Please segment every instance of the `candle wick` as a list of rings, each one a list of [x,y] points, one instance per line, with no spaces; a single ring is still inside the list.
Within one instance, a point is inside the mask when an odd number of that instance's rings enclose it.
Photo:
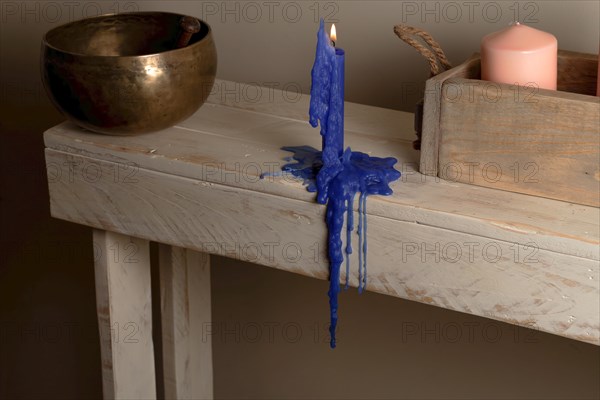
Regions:
[[[334,40],[332,40],[332,43],[333,47],[336,47],[336,44]]]

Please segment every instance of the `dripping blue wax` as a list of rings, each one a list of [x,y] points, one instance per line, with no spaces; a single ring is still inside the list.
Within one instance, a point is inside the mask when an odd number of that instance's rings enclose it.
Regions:
[[[349,273],[349,257],[352,251],[350,233],[353,229],[352,214],[355,195],[359,192],[359,225],[358,229],[359,241],[359,258],[362,264],[358,266],[362,272],[358,285],[361,292],[366,288],[366,256],[367,250],[366,233],[366,200],[368,195],[389,195],[393,193],[389,184],[400,177],[400,172],[393,168],[397,161],[394,157],[384,158],[373,157],[361,152],[354,152],[348,147],[340,159],[341,168],[335,176],[329,177],[328,198],[326,213],[326,223],[328,230],[328,254],[330,266],[330,286],[328,291],[330,308],[330,346],[335,349],[336,343],[336,329],[338,317],[338,296],[340,289],[340,269],[345,253],[347,266],[346,285]],[[293,153],[292,161],[282,167],[283,171],[302,179],[307,188],[311,193],[317,191],[316,179],[320,172],[323,164],[321,151],[309,146],[299,146],[295,147],[283,147],[282,149]],[[344,218],[347,211],[347,242],[344,252],[341,234]]]
[[[346,252],[346,289],[348,285],[349,269],[349,257],[352,252],[351,235],[354,228],[353,217],[353,202],[359,192],[358,234],[359,238],[359,276],[358,289],[361,293],[366,287],[367,280],[366,275],[367,245],[366,200],[369,195],[389,195],[393,193],[389,184],[400,177],[400,173],[392,167],[398,162],[393,158],[376,158],[360,152],[352,152],[349,146],[344,152],[344,76],[345,54],[343,50],[333,47],[324,29],[324,22],[321,18],[317,39],[316,57],[311,74],[312,82],[309,115],[309,122],[313,128],[319,125],[322,138],[322,152],[309,146],[287,147],[282,148],[293,153],[291,159],[295,161],[285,165],[282,170],[301,178],[311,192],[317,192],[317,203],[326,204],[326,223],[328,230],[328,251],[330,278],[330,285],[328,293],[330,308],[330,347],[336,348],[336,329],[338,317],[338,296],[340,289],[340,268]],[[345,213],[347,213],[346,246],[344,250],[341,235]]]

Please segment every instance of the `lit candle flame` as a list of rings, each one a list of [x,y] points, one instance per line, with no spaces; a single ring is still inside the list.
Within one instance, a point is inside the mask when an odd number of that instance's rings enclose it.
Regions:
[[[335,24],[332,24],[330,33],[330,37],[331,41],[335,43],[337,40],[337,36],[336,31]]]

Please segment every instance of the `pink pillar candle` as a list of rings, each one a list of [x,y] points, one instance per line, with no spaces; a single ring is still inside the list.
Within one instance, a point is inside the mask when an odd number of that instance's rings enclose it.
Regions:
[[[540,88],[556,90],[557,86],[557,56],[558,48],[557,39],[551,34],[520,24],[518,22],[502,30],[489,34],[482,39],[481,46],[481,79],[498,83],[515,84],[523,86],[533,85]]]

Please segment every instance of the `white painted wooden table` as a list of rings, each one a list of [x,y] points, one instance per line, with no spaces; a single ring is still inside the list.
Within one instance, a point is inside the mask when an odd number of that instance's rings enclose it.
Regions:
[[[166,398],[212,398],[212,368],[211,343],[201,336],[202,324],[210,322],[210,254],[223,255],[321,279],[328,279],[324,210],[297,180],[284,176],[259,179],[261,173],[278,171],[288,153],[279,149],[283,146],[311,145],[319,149],[321,135],[306,122],[309,97],[218,80],[209,101],[193,116],[172,129],[140,136],[116,137],[92,134],[70,123],[63,123],[44,133],[52,216],[93,227],[98,317],[101,334],[103,383],[105,398],[156,398],[152,324],[149,241],[159,242],[162,336]],[[414,137],[412,114],[348,103],[346,107],[346,145],[377,156],[396,156],[404,178],[393,184],[394,196],[368,198],[368,290],[524,326],[594,344],[600,345],[599,209],[471,185],[438,180],[415,172],[420,155],[410,147]],[[352,260],[351,284],[357,284],[357,259]]]

